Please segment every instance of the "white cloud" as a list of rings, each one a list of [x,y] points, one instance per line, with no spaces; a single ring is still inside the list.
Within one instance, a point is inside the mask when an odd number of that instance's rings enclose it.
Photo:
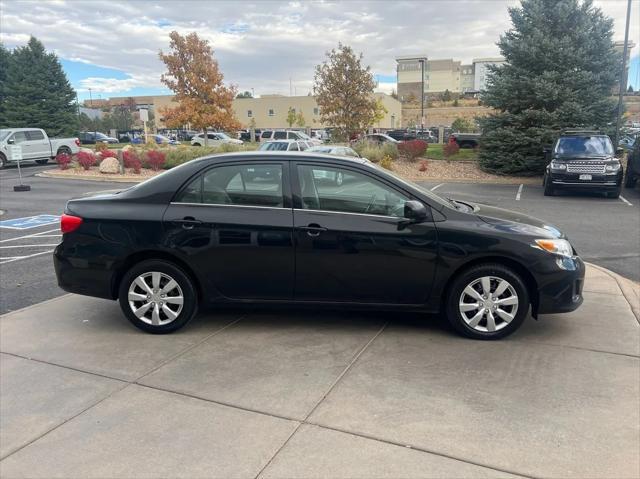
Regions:
[[[516,0],[444,0],[383,2],[377,1],[272,1],[244,2],[227,0],[214,2],[196,1],[170,2],[166,1],[80,0],[72,2],[29,2],[0,0],[0,40],[10,47],[26,43],[31,33],[61,57],[125,72],[129,77],[123,80],[110,78],[86,78],[82,87],[100,89],[106,93],[140,86],[157,87],[164,68],[157,55],[159,49],[168,50],[169,31],[176,30],[183,34],[194,31],[211,42],[227,81],[238,85],[241,90],[255,89],[256,93],[289,93],[290,78],[298,93],[306,94],[312,86],[314,67],[324,59],[324,53],[342,42],[364,53],[364,60],[376,74],[395,75],[395,56],[424,52],[431,58],[454,58],[468,63],[474,57],[496,56],[499,52],[495,42],[510,25],[507,8],[517,4]],[[626,0],[596,0],[596,5],[615,20],[615,40],[623,39]],[[634,0],[630,38],[638,41],[640,34],[638,0]],[[390,83],[379,87],[389,89]],[[639,45],[632,53],[637,55]]]

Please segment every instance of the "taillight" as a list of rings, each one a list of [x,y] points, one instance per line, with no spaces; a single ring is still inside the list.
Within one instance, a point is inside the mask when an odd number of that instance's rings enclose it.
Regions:
[[[75,142],[76,146],[80,147],[81,144],[79,138],[75,138]]]
[[[61,221],[60,226],[62,234],[73,232],[83,223],[83,218],[71,215],[63,214],[61,217]]]

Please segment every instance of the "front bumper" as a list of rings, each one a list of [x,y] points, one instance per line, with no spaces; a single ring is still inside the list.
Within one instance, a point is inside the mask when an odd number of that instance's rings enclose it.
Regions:
[[[562,313],[574,311],[582,304],[583,300],[582,291],[583,291],[585,272],[585,264],[577,255],[570,258],[557,256],[544,267],[550,269],[548,277],[549,281],[544,284],[539,286],[537,303],[534,308],[534,314],[541,314]]]
[[[600,191],[615,190],[622,184],[623,175],[621,170],[611,174],[591,174],[591,180],[586,180],[580,179],[580,174],[576,173],[558,173],[552,172],[550,176],[551,183],[555,187],[582,189],[596,189]]]

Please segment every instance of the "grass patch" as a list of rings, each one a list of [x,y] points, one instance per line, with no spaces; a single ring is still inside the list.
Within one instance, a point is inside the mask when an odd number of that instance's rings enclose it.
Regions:
[[[424,156],[429,159],[438,160],[449,160],[453,161],[464,160],[477,160],[478,156],[477,151],[473,149],[460,149],[458,153],[448,158],[445,159],[443,151],[444,144],[436,144],[430,143],[427,150],[426,154]]]

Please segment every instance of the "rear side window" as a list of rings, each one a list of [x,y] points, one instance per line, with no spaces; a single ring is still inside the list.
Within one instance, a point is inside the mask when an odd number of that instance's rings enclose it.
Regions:
[[[277,131],[275,132],[274,133],[274,139],[278,140],[287,138],[287,132],[283,131]]]
[[[41,132],[43,131],[36,130],[32,130],[27,132],[28,139],[32,141],[39,140],[43,140],[45,135]]]
[[[196,178],[180,193],[176,201],[182,203],[196,203],[220,205],[238,205],[249,206],[282,207],[284,203],[282,187],[282,166],[277,164],[251,164],[249,165],[233,165],[217,167],[209,170]]]

